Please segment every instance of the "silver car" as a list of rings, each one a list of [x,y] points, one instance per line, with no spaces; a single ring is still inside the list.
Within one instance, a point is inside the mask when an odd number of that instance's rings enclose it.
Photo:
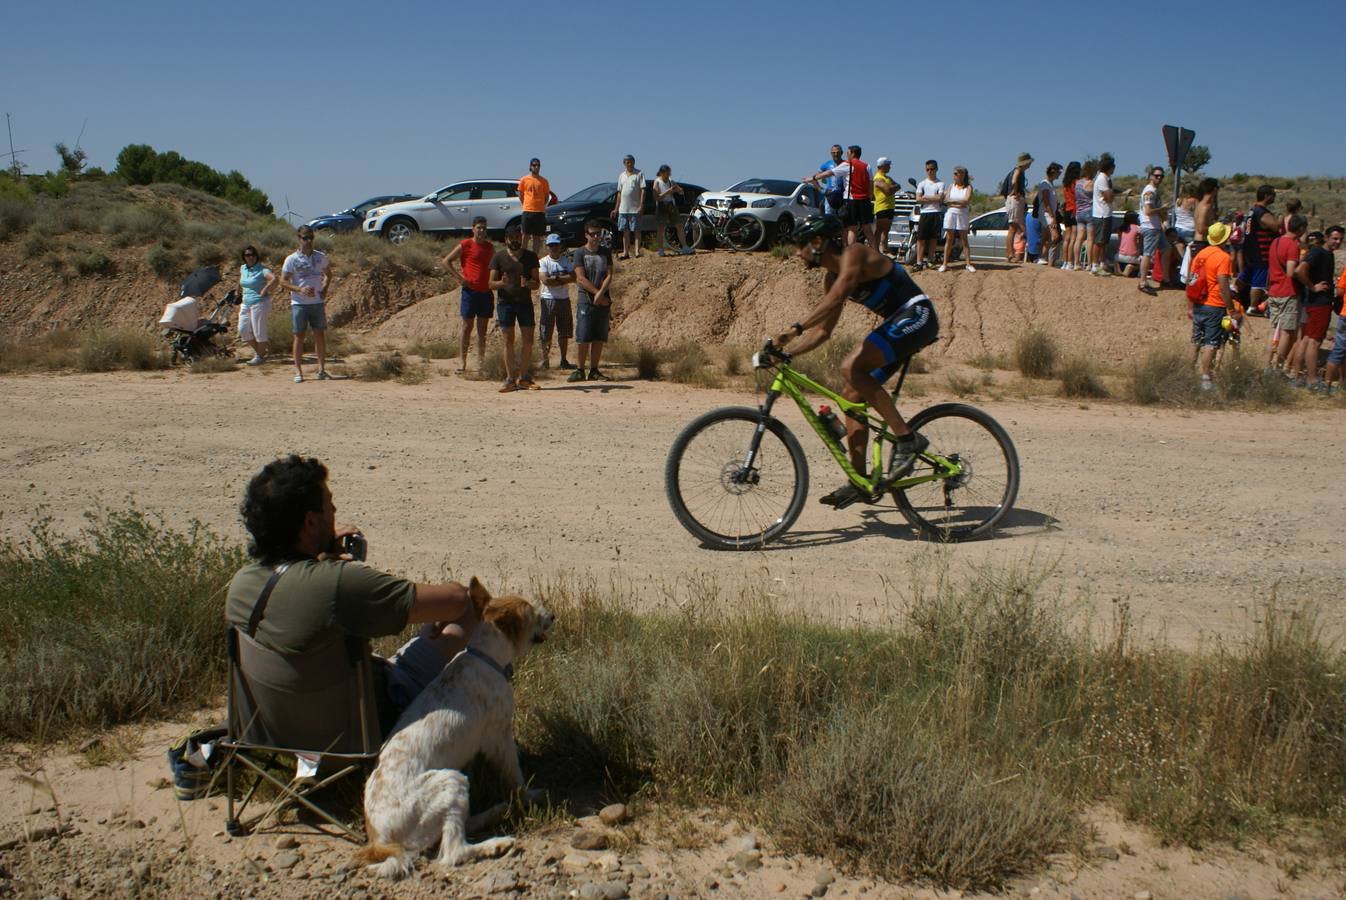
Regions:
[[[490,234],[500,235],[509,227],[521,222],[522,208],[517,191],[518,179],[474,179],[451,184],[418,200],[396,203],[376,208],[367,213],[362,226],[365,233],[382,237],[394,243],[401,243],[418,232],[445,235],[470,233],[472,220],[478,216],[485,216]]]

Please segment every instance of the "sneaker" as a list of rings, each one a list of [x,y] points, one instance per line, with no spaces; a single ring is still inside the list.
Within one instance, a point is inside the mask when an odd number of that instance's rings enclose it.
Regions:
[[[1035,264],[1044,266],[1048,265],[1048,261],[1043,258],[1039,258]]]
[[[585,374],[583,370],[576,368],[567,379],[567,383],[581,382],[585,380]]]
[[[1214,390],[1214,384],[1208,376],[1202,376],[1200,387],[1202,391],[1210,391]]]
[[[515,381],[507,379],[503,383],[498,392],[501,393],[506,393],[518,391],[520,387]]]
[[[940,265],[937,270],[938,272],[943,273],[948,271],[947,265]]]
[[[576,370],[576,365],[567,360],[562,358],[558,365],[558,369],[563,370]]]
[[[849,482],[819,499],[819,504],[831,506],[837,509],[842,509],[860,500],[867,498],[864,492]]]
[[[665,251],[663,250],[658,250],[657,252],[657,256],[661,258],[665,257]]]
[[[973,265],[969,264],[965,266],[965,272],[977,272],[976,268]]]
[[[912,265],[910,271],[915,272],[921,271],[925,268],[925,264],[922,262],[917,262]]]
[[[691,247],[686,247],[681,251],[680,255],[692,255],[695,253],[695,249]]]
[[[1111,272],[1105,269],[1099,268],[1092,273],[1098,277],[1111,277]]]
[[[530,376],[524,376],[518,380],[517,385],[519,390],[540,390],[540,386],[535,383]]]
[[[304,381],[304,377],[302,373],[299,373],[294,376],[293,381],[296,383],[301,383]]]
[[[318,373],[317,378],[320,381],[331,380],[332,376],[324,370],[320,370]]]
[[[260,355],[256,355],[250,360],[245,365],[252,366],[259,366],[265,363],[264,358]]]
[[[1306,388],[1306,381],[1302,378],[1292,378],[1290,381],[1290,386],[1294,388]]]
[[[588,380],[593,381],[610,381],[611,378],[596,368],[590,368],[588,375]]]
[[[880,489],[884,488],[908,474],[916,463],[917,455],[929,447],[929,440],[919,433],[914,433],[912,438],[908,440],[897,440],[894,444],[894,450],[888,471],[884,478],[879,485]]]

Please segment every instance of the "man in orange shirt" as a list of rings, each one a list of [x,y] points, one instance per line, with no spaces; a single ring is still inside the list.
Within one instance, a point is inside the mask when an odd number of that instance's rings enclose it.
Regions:
[[[1211,377],[1215,355],[1228,338],[1228,332],[1224,326],[1225,317],[1235,317],[1236,309],[1231,289],[1233,266],[1227,245],[1232,230],[1226,223],[1214,222],[1207,231],[1207,245],[1192,262],[1192,267],[1204,282],[1203,301],[1189,304],[1189,317],[1192,321],[1192,342],[1199,358],[1202,390],[1213,390]]]
[[[523,235],[531,241],[531,249],[534,255],[540,257],[543,240],[547,230],[545,210],[550,196],[549,181],[540,175],[540,159],[532,158],[529,164],[529,173],[519,180],[518,193],[522,200],[522,218],[521,222]]]

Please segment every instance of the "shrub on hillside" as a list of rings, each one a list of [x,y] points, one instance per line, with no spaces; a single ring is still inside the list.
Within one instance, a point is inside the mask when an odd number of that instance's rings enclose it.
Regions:
[[[159,205],[133,204],[121,204],[107,211],[100,221],[100,230],[121,246],[143,245],[175,237],[182,229],[181,220],[173,210]]]
[[[221,245],[213,243],[203,243],[193,247],[191,253],[191,259],[194,267],[220,265],[230,258],[231,254]]]
[[[35,216],[31,203],[20,200],[7,198],[0,198],[0,241],[8,240],[27,230],[33,223]]]
[[[186,273],[185,257],[181,251],[160,241],[148,249],[146,256],[146,262],[150,269],[160,278],[171,281],[180,280]]]
[[[1016,338],[1012,354],[1014,364],[1020,373],[1027,377],[1040,378],[1050,377],[1055,367],[1058,356],[1056,340],[1042,328],[1034,327],[1022,333]]]
[[[102,274],[112,274],[115,270],[115,265],[112,259],[99,248],[86,246],[75,250],[71,257],[72,264],[78,274],[82,276],[88,276]]]
[[[185,159],[174,150],[159,154],[150,145],[134,144],[125,147],[119,152],[114,173],[134,185],[146,185],[158,182],[173,183],[196,189],[262,215],[274,214],[274,208],[265,194],[255,188],[237,171],[222,173],[201,162]]]
[[[82,334],[76,360],[77,367],[83,372],[105,372],[120,368],[135,370],[149,370],[167,367],[166,356],[158,342],[149,333],[127,328],[122,329],[96,330]]]
[[[1095,398],[1108,397],[1108,392],[1102,382],[1097,364],[1091,358],[1080,355],[1065,358],[1057,367],[1056,374],[1060,378],[1062,393],[1068,397]]]
[[[1156,345],[1132,369],[1130,389],[1132,399],[1141,404],[1190,404],[1196,402],[1200,388],[1190,348],[1175,344]]]

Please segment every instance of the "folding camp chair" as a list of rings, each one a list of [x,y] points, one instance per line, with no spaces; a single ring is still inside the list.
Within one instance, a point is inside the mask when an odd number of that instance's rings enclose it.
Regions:
[[[367,775],[376,763],[382,737],[374,691],[373,664],[365,642],[355,638],[339,638],[299,654],[283,654],[263,647],[239,627],[228,628],[228,683],[227,736],[219,743],[226,753],[227,833],[240,836],[257,827],[271,815],[297,802],[357,842],[364,837],[315,802],[313,794],[353,774]],[[282,792],[272,808],[248,821],[241,817],[264,779]],[[241,765],[256,775],[245,796],[237,801],[235,788]],[[308,775],[285,778],[287,759],[295,768],[308,763]]]

